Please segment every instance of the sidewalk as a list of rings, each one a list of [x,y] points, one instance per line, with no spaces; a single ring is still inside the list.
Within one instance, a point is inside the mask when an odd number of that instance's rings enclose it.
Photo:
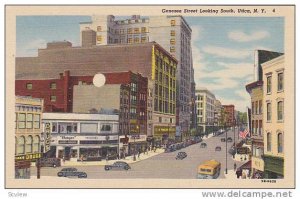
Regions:
[[[246,180],[244,179],[242,179],[241,175],[239,179],[237,179],[236,172],[233,170],[228,170],[228,175],[227,173],[226,175],[224,170],[224,175],[226,179],[235,180]],[[248,177],[247,177],[246,179],[251,179]]]
[[[77,162],[70,161],[66,161],[61,163],[61,166],[102,166],[112,164],[117,161],[122,161],[127,163],[130,164],[138,162],[142,160],[144,160],[162,153],[166,150],[162,149],[157,149],[156,152],[152,151],[148,152],[148,155],[146,152],[145,154],[143,153],[140,154],[140,156],[139,158],[137,154],[136,157],[136,161],[133,161],[133,156],[129,156],[124,159],[115,160],[111,160],[105,161],[107,160],[97,161],[89,161],[91,162],[83,161],[84,162],[76,161]]]

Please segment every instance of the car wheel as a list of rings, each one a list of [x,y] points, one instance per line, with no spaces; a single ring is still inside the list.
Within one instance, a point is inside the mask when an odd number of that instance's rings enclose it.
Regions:
[[[127,166],[124,167],[125,170],[129,170],[129,167]]]
[[[56,168],[56,164],[53,164],[53,168]]]
[[[111,169],[109,167],[105,167],[106,172],[107,171]]]

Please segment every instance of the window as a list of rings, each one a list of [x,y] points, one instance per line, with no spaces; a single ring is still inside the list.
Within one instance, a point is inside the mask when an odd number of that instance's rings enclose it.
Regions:
[[[175,47],[173,46],[170,47],[170,52],[172,53],[176,52]]]
[[[56,89],[56,84],[57,83],[54,82],[50,83],[50,89]]]
[[[101,131],[112,131],[112,125],[110,124],[103,124],[101,127]]]
[[[127,41],[127,43],[133,43],[133,39],[132,38],[128,38]]]
[[[128,28],[127,31],[128,34],[132,34],[132,28]]]
[[[170,32],[170,36],[175,36],[175,30],[171,30]]]
[[[175,39],[170,39],[170,43],[171,45],[175,45],[176,44]]]
[[[267,121],[269,121],[270,123],[271,119],[271,103],[267,103]]]
[[[25,140],[24,136],[22,136],[18,138],[17,141],[17,154],[24,154],[25,152]]]
[[[33,125],[33,114],[27,114],[26,119],[26,128],[28,129],[32,129]]]
[[[140,32],[139,28],[134,28],[134,33],[139,33]]]
[[[283,134],[281,133],[280,132],[277,136],[277,142],[278,150],[277,148],[278,152],[279,153],[283,153]]]
[[[271,82],[272,78],[271,80],[272,76],[268,76],[267,79],[267,94],[270,93],[271,93],[271,92],[272,80]]]
[[[26,153],[32,153],[32,143],[33,141],[32,136],[28,136],[26,139],[25,152]]]
[[[283,101],[279,101],[277,104],[277,120],[283,120]]]
[[[262,120],[259,120],[259,134],[261,137],[262,133]]]
[[[171,20],[170,24],[171,22],[171,26],[175,26],[176,25],[176,21],[175,20]]]
[[[257,114],[262,114],[262,100],[259,100],[259,113]]]
[[[142,27],[141,30],[142,33],[146,33],[147,32],[147,28],[146,27]]]
[[[40,144],[40,139],[38,135],[36,135],[33,140],[33,150],[32,148],[33,152],[33,153],[38,152],[39,152]]]
[[[254,114],[254,109],[255,111],[254,106],[254,102],[252,102],[251,111],[252,109],[252,114]]]
[[[255,104],[255,114],[258,114],[259,110],[258,112],[258,101],[256,101]]]
[[[139,43],[140,41],[141,40],[137,37],[135,38],[134,39],[134,43]]]
[[[278,91],[282,91],[283,89],[283,82],[284,84],[283,77],[283,73],[281,72],[282,73],[278,73],[278,86],[277,87]]]
[[[34,121],[33,125],[34,129],[39,129],[40,127],[40,115],[38,114],[34,114],[34,119],[33,117]]]
[[[124,29],[120,29],[120,34],[125,34],[125,30]]]
[[[26,128],[26,122],[25,124],[26,120],[26,114],[24,113],[19,113],[18,116],[18,127],[19,129],[23,129]]]
[[[267,133],[267,151],[270,152],[271,150],[271,133]]]
[[[52,95],[50,97],[50,101],[52,102],[56,102],[56,96]]]
[[[102,36],[100,35],[97,36],[97,41],[100,42],[102,42]]]
[[[97,32],[98,32],[102,31],[102,27],[101,26],[97,26]]]
[[[32,83],[27,83],[26,86],[27,89],[30,90],[34,87],[33,86]]]
[[[147,37],[141,37],[141,43],[146,43],[147,41]]]

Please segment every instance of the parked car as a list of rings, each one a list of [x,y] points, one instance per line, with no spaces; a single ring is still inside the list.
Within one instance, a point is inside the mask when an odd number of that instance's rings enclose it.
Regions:
[[[221,151],[221,147],[219,146],[218,145],[215,149],[215,151]]]
[[[61,160],[58,158],[41,158],[40,162],[40,166],[43,167],[54,167],[52,168],[60,167],[61,165]]]
[[[128,165],[128,163],[120,161],[116,161],[118,162],[114,162],[112,165],[105,165],[104,169],[107,171],[110,170],[128,170],[132,168]]]
[[[175,159],[177,160],[180,159],[181,160],[187,157],[187,156],[186,152],[179,152],[176,157]]]
[[[58,177],[74,177],[83,178],[87,178],[87,174],[84,172],[79,171],[75,168],[71,168],[73,167],[69,168],[64,168],[60,171],[57,174]]]
[[[232,142],[233,141],[231,137],[228,137],[227,140],[227,142]]]
[[[227,140],[225,138],[221,138],[221,142],[225,142]]]
[[[200,146],[200,148],[206,148],[207,146],[207,144],[205,143],[201,143]]]

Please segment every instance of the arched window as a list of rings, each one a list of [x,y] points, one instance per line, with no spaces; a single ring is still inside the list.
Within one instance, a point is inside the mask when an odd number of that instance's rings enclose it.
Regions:
[[[25,153],[32,153],[32,144],[33,140],[32,136],[28,136],[26,139]]]
[[[277,141],[278,153],[283,153],[283,134],[282,133],[278,133],[277,137]]]
[[[271,152],[269,151],[271,151],[271,140],[272,142],[271,137],[271,133],[267,133],[267,151]]]
[[[36,135],[33,140],[33,148],[32,146],[33,153],[38,152],[39,152],[40,144],[40,139],[38,135]]]
[[[25,140],[24,136],[22,136],[18,138],[17,141],[17,154],[24,154],[25,152]]]

